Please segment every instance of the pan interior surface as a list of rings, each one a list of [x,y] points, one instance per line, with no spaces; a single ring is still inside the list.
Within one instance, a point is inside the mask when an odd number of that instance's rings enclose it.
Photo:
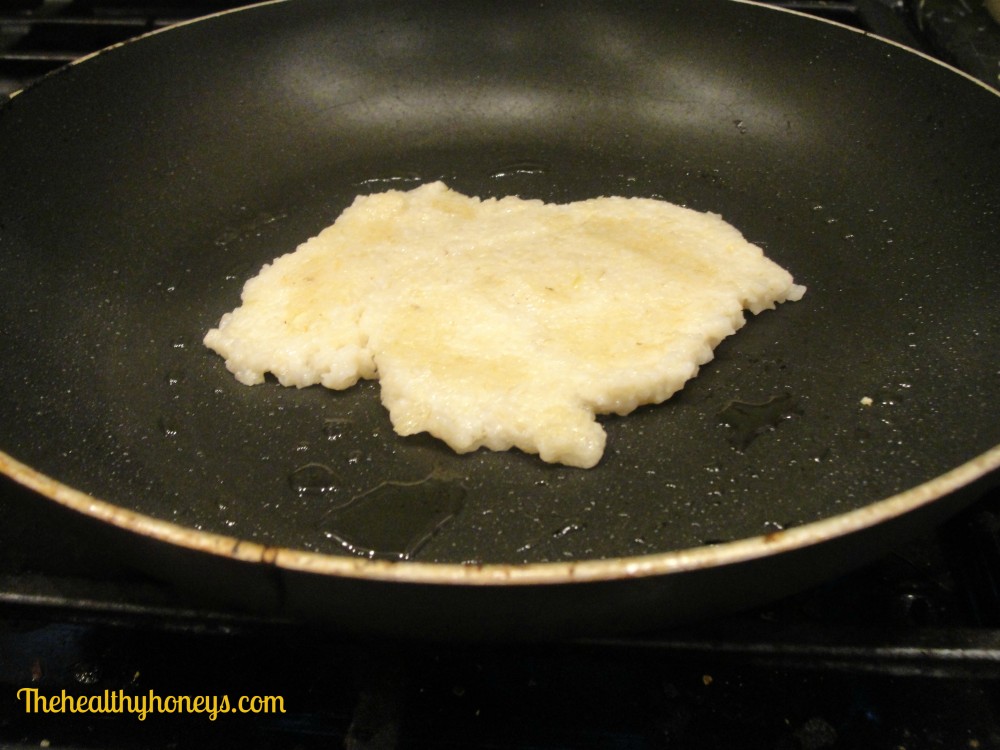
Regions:
[[[0,317],[7,345],[1,363],[0,450],[44,474],[109,503],[184,527],[305,552],[441,563],[526,563],[604,559],[660,553],[742,539],[847,513],[931,480],[1000,444],[996,351],[1000,350],[996,237],[1000,235],[1000,97],[949,70],[881,41],[796,16],[737,3],[692,1],[643,6],[521,7],[282,3],[219,16],[127,44],[44,80],[0,109],[0,144],[6,166],[0,193]],[[592,471],[553,466],[517,452],[455,455],[432,438],[396,436],[371,381],[344,392],[239,385],[201,340],[261,266],[328,226],[357,195],[440,180],[467,194],[567,201],[605,195],[657,197],[723,216],[810,289],[802,301],[753,318],[678,395],[661,405],[602,420],[610,436],[604,460]]]

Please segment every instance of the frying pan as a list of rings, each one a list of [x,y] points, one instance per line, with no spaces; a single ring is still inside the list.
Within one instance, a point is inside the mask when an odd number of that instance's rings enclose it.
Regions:
[[[300,1],[267,4],[198,21],[111,49],[38,82],[0,109],[0,318],[5,343],[0,365],[0,462],[5,473],[59,508],[60,518],[137,564],[214,602],[371,632],[448,637],[539,638],[653,628],[759,604],[858,566],[955,511],[995,478],[1000,456],[997,289],[1000,219],[1000,97],[953,70],[885,41],[799,15],[744,3],[683,0],[642,4],[347,3]],[[625,417],[607,417],[608,451],[592,471],[553,466],[517,452],[455,455],[429,436],[396,437],[371,382],[344,392],[239,385],[200,341],[262,265],[327,226],[357,195],[438,180],[468,194],[566,201],[608,194],[658,197],[721,215],[810,288],[804,300],[759,315],[718,347],[715,358],[676,398]]]

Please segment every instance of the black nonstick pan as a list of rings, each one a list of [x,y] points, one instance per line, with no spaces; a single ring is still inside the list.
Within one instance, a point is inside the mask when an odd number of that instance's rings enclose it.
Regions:
[[[0,108],[0,382],[0,465],[6,474],[66,511],[60,517],[147,569],[221,603],[372,632],[455,637],[545,637],[654,628],[764,602],[857,566],[954,511],[995,478],[1000,458],[1000,315],[1000,96],[961,74],[883,40],[787,12],[732,1],[682,0],[652,3],[336,3],[292,0],[219,15],[118,46],[42,80]],[[803,300],[753,318],[676,398],[625,417],[602,418],[610,438],[604,460],[591,471],[552,466],[518,452],[456,455],[432,438],[395,436],[372,382],[344,392],[239,385],[201,340],[261,266],[327,226],[358,195],[440,180],[467,194],[567,201],[603,195],[653,196],[723,215],[810,289]]]

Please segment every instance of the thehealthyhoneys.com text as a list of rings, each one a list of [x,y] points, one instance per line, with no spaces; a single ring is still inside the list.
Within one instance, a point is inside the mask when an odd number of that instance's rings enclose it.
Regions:
[[[22,687],[15,692],[17,700],[27,714],[131,714],[142,721],[151,715],[202,714],[214,722],[220,715],[233,714],[273,714],[286,712],[283,696],[175,695],[161,695],[152,690],[141,693],[133,693],[122,690],[105,690],[101,693],[82,695],[74,695],[64,689],[58,692],[47,694],[36,688]]]

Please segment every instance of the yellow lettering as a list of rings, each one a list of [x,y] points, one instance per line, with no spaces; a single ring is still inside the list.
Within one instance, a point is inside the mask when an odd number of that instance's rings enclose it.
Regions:
[[[133,696],[134,700],[134,705],[130,709],[137,714],[137,718],[141,721],[144,721],[148,715],[148,708],[147,697],[144,695],[140,701],[139,696]]]
[[[37,703],[39,699],[39,688],[19,688],[16,694],[17,700],[25,700],[25,713],[32,713],[37,711]]]
[[[143,722],[151,713],[206,713],[211,721],[215,721],[220,713],[230,713],[237,712],[247,714],[274,713],[286,713],[284,698],[280,696],[239,696],[234,707],[228,695],[181,695],[159,696],[151,689],[144,695],[127,694],[124,690],[113,691],[105,689],[101,695],[69,695],[64,688],[59,694],[44,696],[36,687],[23,687],[16,690],[16,699],[24,704],[24,713],[131,713]]]
[[[162,698],[154,693],[155,692],[151,689],[148,694],[148,701],[147,708],[149,713],[164,713],[163,702]]]

